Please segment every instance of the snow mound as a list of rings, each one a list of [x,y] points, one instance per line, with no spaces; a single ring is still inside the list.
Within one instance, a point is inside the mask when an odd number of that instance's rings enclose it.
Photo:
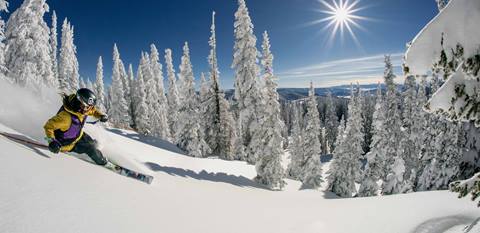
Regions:
[[[465,54],[463,55],[467,58],[477,53],[480,48],[480,0],[451,0],[449,4],[431,21],[430,21],[414,39],[411,44],[406,53],[405,60],[406,65],[410,68],[410,72],[414,74],[425,74],[429,72],[432,65],[439,57],[442,49],[441,44],[441,38],[443,32],[444,34],[444,48],[449,59],[452,55],[452,49],[456,48],[457,44],[461,44],[464,48]]]

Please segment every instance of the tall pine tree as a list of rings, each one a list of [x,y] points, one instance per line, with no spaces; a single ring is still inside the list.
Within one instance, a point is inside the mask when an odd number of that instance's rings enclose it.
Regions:
[[[178,91],[176,81],[176,77],[172,59],[172,53],[171,49],[165,49],[165,60],[167,72],[168,84],[168,94],[167,96],[169,113],[168,116],[168,120],[171,133],[175,135],[175,124],[178,120],[178,114],[180,106],[181,105]]]
[[[373,136],[371,146],[373,149],[366,154],[366,163],[364,171],[364,175],[359,189],[358,196],[364,197],[377,195],[379,188],[377,181],[381,179],[382,175],[383,168],[382,166],[385,160],[385,156],[383,148],[378,144],[382,142],[382,138],[386,132],[384,128],[385,117],[384,113],[382,91],[380,83],[379,83],[377,88],[375,109],[372,122],[373,124]]]
[[[97,98],[97,102],[96,106],[100,111],[104,112],[106,111],[105,104],[105,90],[103,78],[103,63],[101,55],[98,60],[96,72],[95,93],[96,91]]]
[[[339,124],[337,115],[336,114],[336,106],[333,100],[333,98],[331,92],[328,92],[327,95],[326,111],[325,122],[325,127],[326,131],[325,136],[326,141],[328,144],[329,151],[325,151],[328,153],[332,152],[335,148],[335,143],[337,135],[337,129]]]
[[[124,128],[128,127],[130,122],[129,123],[128,105],[125,99],[124,88],[122,80],[121,63],[120,56],[116,43],[113,49],[113,57],[112,80],[111,91],[110,96],[111,94],[111,100],[109,112],[111,122],[115,127]]]
[[[305,118],[305,125],[304,129],[303,136],[304,159],[302,168],[303,172],[301,180],[302,180],[302,188],[318,188],[323,181],[322,176],[322,172],[320,160],[321,149],[320,140],[318,135],[321,129],[320,126],[320,120],[315,93],[312,81],[310,84],[309,96],[307,102],[307,112]]]
[[[251,144],[258,146],[255,150],[256,166],[257,175],[254,179],[260,183],[266,185],[271,188],[283,188],[285,184],[283,180],[285,174],[281,164],[281,158],[283,154],[283,142],[282,131],[285,126],[281,118],[279,99],[277,89],[276,78],[273,73],[273,56],[270,49],[270,43],[268,33],[264,31],[262,47],[263,51],[262,56],[263,75],[262,77],[265,83],[264,89],[262,93],[265,104],[260,121],[259,128],[256,132]],[[315,185],[318,178],[309,176],[306,183]],[[313,169],[319,168],[318,164]]]
[[[303,134],[303,110],[301,114],[298,104],[294,104],[293,116],[292,123],[292,131],[289,144],[290,162],[287,169],[287,173],[288,177],[297,180],[302,180],[303,168],[305,154],[303,144],[304,137]]]
[[[66,18],[63,23],[62,30],[61,42],[59,64],[59,74],[58,72],[59,80],[59,86],[61,90],[67,93],[71,93],[76,91],[79,86],[79,66],[78,61],[76,55],[76,47],[73,41],[74,37],[73,30],[73,25],[72,27]]]
[[[135,87],[133,90],[134,95],[132,99],[134,103],[134,108],[135,116],[134,120],[137,131],[143,134],[150,134],[149,114],[149,110],[146,101],[146,97],[144,76],[143,71],[144,73],[144,67],[149,65],[143,52],[142,54],[137,72],[137,77],[135,81]]]
[[[179,110],[179,119],[183,119],[178,122],[176,129],[176,141],[178,146],[184,150],[190,155],[196,157],[204,157],[210,153],[210,149],[204,138],[204,133],[200,123],[200,115],[198,103],[198,97],[195,91],[195,87],[192,66],[190,61],[190,57],[188,43],[185,43],[183,50],[183,54],[180,69],[180,75],[182,78],[183,83],[182,96],[182,104]]]
[[[329,186],[329,190],[342,197],[351,197],[356,192],[355,181],[358,177],[360,172],[360,157],[363,152],[362,143],[364,138],[361,126],[362,118],[361,114],[362,108],[362,103],[360,90],[355,94],[352,86],[350,102],[348,108],[348,112],[349,120],[347,121],[343,139],[337,146],[333,155],[334,158],[331,165],[328,178]]]
[[[49,42],[49,34],[50,30],[43,18],[44,14],[50,9],[45,0],[25,0],[22,4],[10,17],[7,23],[5,37],[7,42],[6,49],[5,63],[8,71],[7,76],[19,85],[32,87],[38,90],[43,86],[57,87],[57,82],[52,71],[51,48]]]
[[[254,130],[257,128],[257,113],[261,105],[260,100],[260,94],[258,77],[259,69],[256,62],[257,58],[256,38],[253,33],[253,25],[246,4],[244,0],[238,0],[239,7],[235,14],[234,33],[235,40],[234,51],[234,59],[231,67],[235,69],[235,107],[237,116],[239,123],[239,135],[241,135],[247,154],[247,158],[250,163],[255,163],[253,152],[249,145],[250,145]]]
[[[150,65],[146,71],[147,77],[150,77],[144,80],[153,80],[152,84],[154,88],[150,89],[148,87],[148,81],[146,81],[147,95],[147,104],[150,104],[150,107],[154,106],[155,109],[151,108],[149,109],[150,113],[150,122],[154,123],[153,135],[154,135],[162,139],[171,141],[172,137],[170,129],[168,123],[167,113],[168,109],[168,104],[164,89],[164,85],[163,83],[164,79],[163,75],[162,66],[159,60],[159,54],[154,44],[150,45],[151,51],[150,58],[148,62]],[[158,103],[149,103],[148,96],[153,96],[152,100]],[[150,93],[151,90],[154,93]]]
[[[230,103],[225,98],[223,91],[220,87],[220,73],[218,69],[216,50],[215,17],[215,11],[212,15],[211,35],[209,39],[210,53],[208,57],[209,69],[209,85],[208,90],[204,90],[203,97],[201,97],[203,105],[203,117],[205,124],[206,141],[211,149],[211,153],[223,159],[230,160],[234,160],[234,147],[236,134],[235,123],[232,113],[230,111]]]

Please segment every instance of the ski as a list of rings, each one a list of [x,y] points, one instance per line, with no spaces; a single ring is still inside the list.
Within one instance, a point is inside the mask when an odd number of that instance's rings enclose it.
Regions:
[[[48,149],[48,146],[44,144],[40,143],[25,136],[21,135],[13,134],[4,132],[0,132],[0,135],[5,137],[6,138],[21,144],[26,144],[37,147],[43,149]]]
[[[144,183],[151,184],[153,180],[153,176],[134,171],[132,170],[109,161],[110,165],[104,166],[104,168],[123,176],[135,179]],[[43,149],[47,149],[48,151],[48,146],[22,135],[8,133],[4,132],[0,132],[0,135],[10,140],[24,145],[28,145]],[[84,159],[78,158],[83,161],[88,162],[93,164],[93,162]],[[78,157],[72,156],[76,158]]]
[[[111,166],[105,166],[105,168],[114,172],[120,175],[135,179],[142,182],[149,184],[151,184],[153,180],[153,176],[134,171],[129,169],[113,163],[110,160],[109,163],[111,163]]]

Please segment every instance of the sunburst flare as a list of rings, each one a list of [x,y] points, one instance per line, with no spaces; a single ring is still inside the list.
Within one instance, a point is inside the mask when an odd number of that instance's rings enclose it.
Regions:
[[[323,9],[317,10],[320,12],[328,16],[310,23],[313,24],[317,24],[326,23],[323,29],[326,30],[331,29],[329,40],[330,44],[335,39],[337,34],[340,34],[341,39],[343,40],[345,31],[349,31],[348,32],[356,44],[359,45],[359,42],[355,34],[354,29],[365,29],[357,22],[359,21],[368,19],[369,18],[357,15],[355,14],[365,8],[358,7],[359,0],[350,1],[348,0],[332,0],[330,3],[325,0],[318,0],[322,5]]]

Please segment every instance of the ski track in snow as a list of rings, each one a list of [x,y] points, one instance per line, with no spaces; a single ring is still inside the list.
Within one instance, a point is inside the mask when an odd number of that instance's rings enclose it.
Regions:
[[[439,218],[435,218],[427,221],[421,224],[411,232],[414,233],[438,233],[457,232],[459,233],[464,231],[462,230],[474,221],[474,219],[470,217],[458,215],[448,216]]]

